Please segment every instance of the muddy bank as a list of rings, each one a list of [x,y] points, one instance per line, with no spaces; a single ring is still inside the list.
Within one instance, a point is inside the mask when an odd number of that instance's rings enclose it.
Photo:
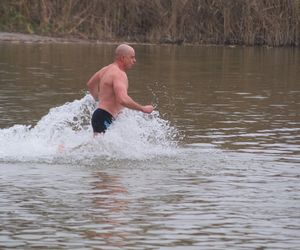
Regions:
[[[73,38],[62,38],[45,36],[41,36],[33,34],[13,33],[4,32],[0,32],[0,42],[4,42],[23,43],[101,43],[98,41],[94,41],[81,39]]]
[[[73,43],[100,44],[114,44],[116,45],[122,43],[127,43],[133,45],[139,44],[148,45],[152,45],[155,43],[136,42],[123,40],[117,41],[104,41],[88,39],[83,39],[71,37],[67,38],[56,37],[44,36],[32,34],[17,33],[11,32],[0,32],[0,42],[22,43]],[[186,43],[185,45],[192,45],[187,43]],[[168,44],[167,42],[164,44]],[[206,46],[210,46],[212,45],[208,45]],[[201,45],[204,46],[206,45]]]

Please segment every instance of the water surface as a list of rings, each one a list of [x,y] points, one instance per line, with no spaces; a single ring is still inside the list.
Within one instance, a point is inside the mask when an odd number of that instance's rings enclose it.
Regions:
[[[157,110],[152,116],[126,110],[102,138],[93,140],[89,121],[91,113],[96,105],[85,89],[85,84],[91,75],[101,67],[111,62],[115,45],[69,44],[18,44],[0,43],[0,247],[16,249],[48,247],[54,249],[234,249],[296,249],[300,247],[299,235],[300,223],[300,169],[300,94],[299,49],[271,48],[188,47],[140,45],[135,46],[138,64],[128,73],[130,83],[129,94],[140,103],[153,103]],[[58,145],[64,145],[63,150]]]

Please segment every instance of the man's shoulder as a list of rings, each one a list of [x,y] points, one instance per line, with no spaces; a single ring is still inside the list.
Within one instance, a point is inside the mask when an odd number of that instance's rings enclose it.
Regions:
[[[112,68],[112,71],[111,71],[114,76],[120,78],[127,78],[127,74],[118,67],[119,66],[114,65]]]
[[[114,70],[113,71],[112,65],[108,65],[106,66],[105,66],[98,71],[98,74],[100,78],[104,77],[106,75],[112,75]]]
[[[112,78],[112,80],[116,80],[116,79],[120,80],[125,81],[127,80],[127,76],[126,72],[122,71],[118,66],[114,64],[110,64],[102,68],[99,72],[100,77],[105,77],[106,79],[108,78]]]

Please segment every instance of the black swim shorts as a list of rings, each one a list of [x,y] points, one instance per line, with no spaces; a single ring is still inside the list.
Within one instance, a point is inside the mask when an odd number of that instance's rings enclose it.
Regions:
[[[97,133],[104,133],[114,120],[113,116],[108,112],[102,109],[99,108],[95,110],[92,116],[91,123],[92,123],[93,131]]]

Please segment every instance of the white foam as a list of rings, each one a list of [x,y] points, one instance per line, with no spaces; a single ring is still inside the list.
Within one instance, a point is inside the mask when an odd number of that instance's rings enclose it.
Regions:
[[[96,104],[90,95],[86,95],[81,99],[50,109],[49,113],[43,117],[35,126],[16,125],[9,128],[0,130],[0,161],[41,161],[52,162],[57,161],[65,163],[72,162],[90,162],[100,159],[138,159],[143,160],[153,158],[159,156],[168,156],[176,153],[177,139],[177,130],[169,124],[169,122],[160,118],[158,111],[155,111],[150,115],[126,109],[110,127],[104,135],[94,138],[90,122],[91,115],[96,106]]]

